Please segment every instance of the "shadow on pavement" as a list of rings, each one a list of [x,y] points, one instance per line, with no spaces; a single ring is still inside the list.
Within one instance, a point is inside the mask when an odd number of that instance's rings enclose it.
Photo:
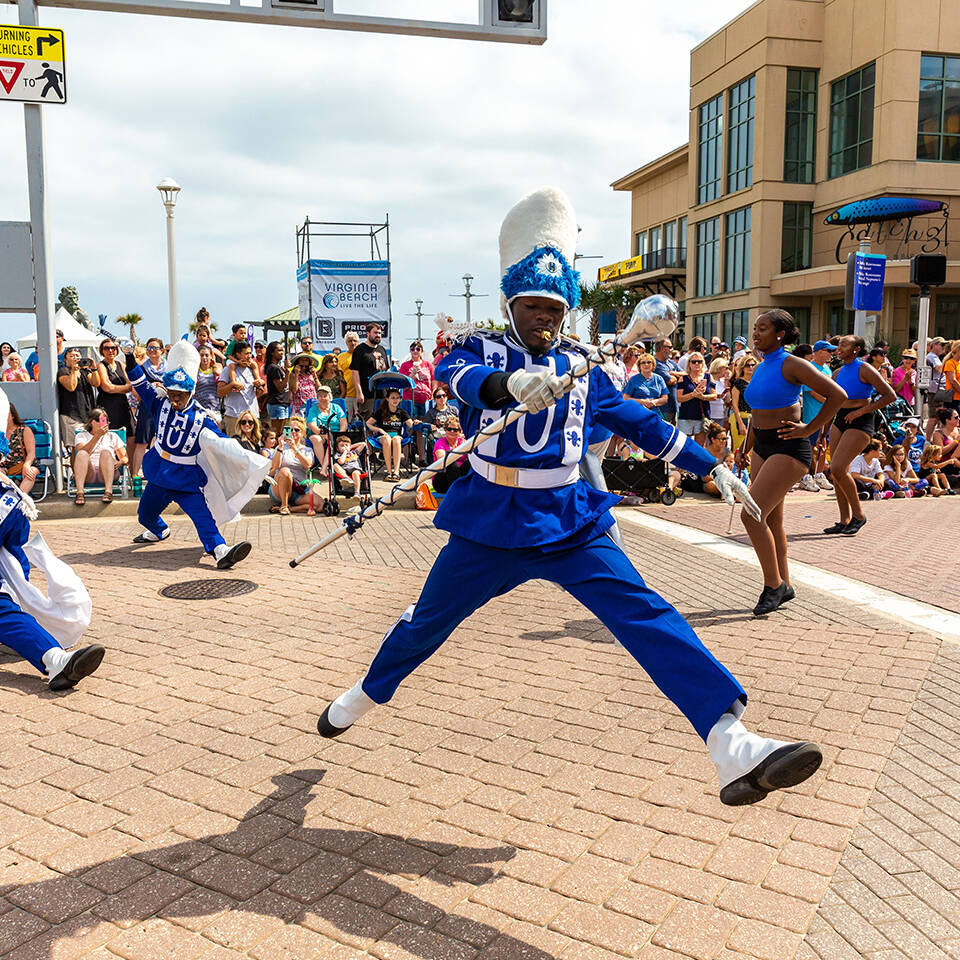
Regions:
[[[44,880],[20,884],[0,884],[0,897],[29,911],[33,904],[76,903],[74,910],[51,920],[65,925],[64,936],[75,936],[107,921],[126,927],[153,916],[163,919],[216,916],[226,909],[277,917],[289,925],[313,915],[352,937],[395,944],[412,956],[432,960],[457,946],[472,954],[466,944],[482,948],[494,943],[496,957],[530,960],[555,960],[551,955],[483,923],[433,905],[383,878],[393,875],[427,879],[441,886],[482,885],[496,880],[499,864],[516,855],[514,846],[472,847],[411,839],[362,829],[304,827],[312,787],[319,783],[326,771],[306,769],[272,777],[276,790],[249,811],[235,830],[125,855]],[[49,960],[60,955],[56,926],[30,943],[30,956]],[[169,905],[144,913],[143,898],[155,899],[158,886],[170,888]],[[356,901],[333,892],[347,881],[357,896]],[[130,885],[115,878],[140,877]],[[17,921],[8,914],[0,923]]]
[[[202,545],[198,542],[190,546],[170,549],[157,544],[141,545],[132,543],[96,554],[95,558],[97,566],[133,568],[146,568],[160,570],[177,570],[192,568],[202,572],[218,572],[212,557],[205,557]],[[59,558],[70,565],[80,565],[90,563],[92,556],[88,553],[72,553]]]

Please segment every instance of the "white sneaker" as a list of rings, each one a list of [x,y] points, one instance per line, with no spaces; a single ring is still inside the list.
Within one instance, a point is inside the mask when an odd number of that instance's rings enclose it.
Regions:
[[[815,474],[814,479],[820,490],[829,491],[835,489],[823,472]]]
[[[820,488],[814,478],[810,474],[806,474],[800,481],[800,486],[804,491],[811,492],[818,492]]]

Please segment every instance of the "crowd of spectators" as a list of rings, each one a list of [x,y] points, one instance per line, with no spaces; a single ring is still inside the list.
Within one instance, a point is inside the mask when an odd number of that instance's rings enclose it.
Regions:
[[[919,388],[916,343],[892,359],[888,342],[879,340],[864,357],[892,386],[899,400],[879,418],[877,432],[850,469],[861,499],[888,499],[930,495],[952,495],[960,485],[960,340],[951,342],[939,337],[931,339],[925,361],[931,371],[929,388]],[[722,459],[734,460],[750,426],[751,411],[743,396],[761,358],[739,337],[732,347],[715,336],[710,342],[695,336],[682,352],[666,337],[649,345],[649,353],[626,347],[616,362],[625,398],[647,407]],[[835,356],[839,337],[798,345],[792,351],[830,377],[839,364]],[[831,490],[828,436],[814,445],[814,463],[797,488],[808,491]],[[803,388],[801,421],[809,423],[819,412],[822,398]],[[623,458],[644,456],[628,442],[615,437],[607,453]],[[684,489],[717,495],[716,490],[692,477],[681,478]],[[922,416],[915,415],[917,391],[921,392]]]

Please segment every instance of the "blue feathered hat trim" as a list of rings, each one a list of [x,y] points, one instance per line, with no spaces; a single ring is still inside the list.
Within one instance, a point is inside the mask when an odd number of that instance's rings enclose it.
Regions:
[[[517,296],[549,296],[563,301],[569,309],[575,308],[580,302],[580,275],[572,267],[560,251],[550,246],[539,246],[522,259],[508,268],[501,281],[501,289],[508,303]]]
[[[175,370],[166,372],[162,378],[162,383],[165,388],[169,390],[181,391],[189,393],[193,392],[195,388],[195,382],[182,367]]]

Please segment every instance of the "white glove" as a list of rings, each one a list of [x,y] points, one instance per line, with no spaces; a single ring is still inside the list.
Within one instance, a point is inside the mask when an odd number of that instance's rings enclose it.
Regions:
[[[509,375],[506,386],[510,394],[531,413],[539,413],[562,396],[567,388],[565,379],[557,376],[545,368],[537,371],[518,370]]]
[[[741,502],[747,511],[758,523],[762,519],[762,513],[759,507],[750,494],[747,485],[723,464],[719,464],[712,469],[710,474],[725,502],[732,505],[737,501]]]

